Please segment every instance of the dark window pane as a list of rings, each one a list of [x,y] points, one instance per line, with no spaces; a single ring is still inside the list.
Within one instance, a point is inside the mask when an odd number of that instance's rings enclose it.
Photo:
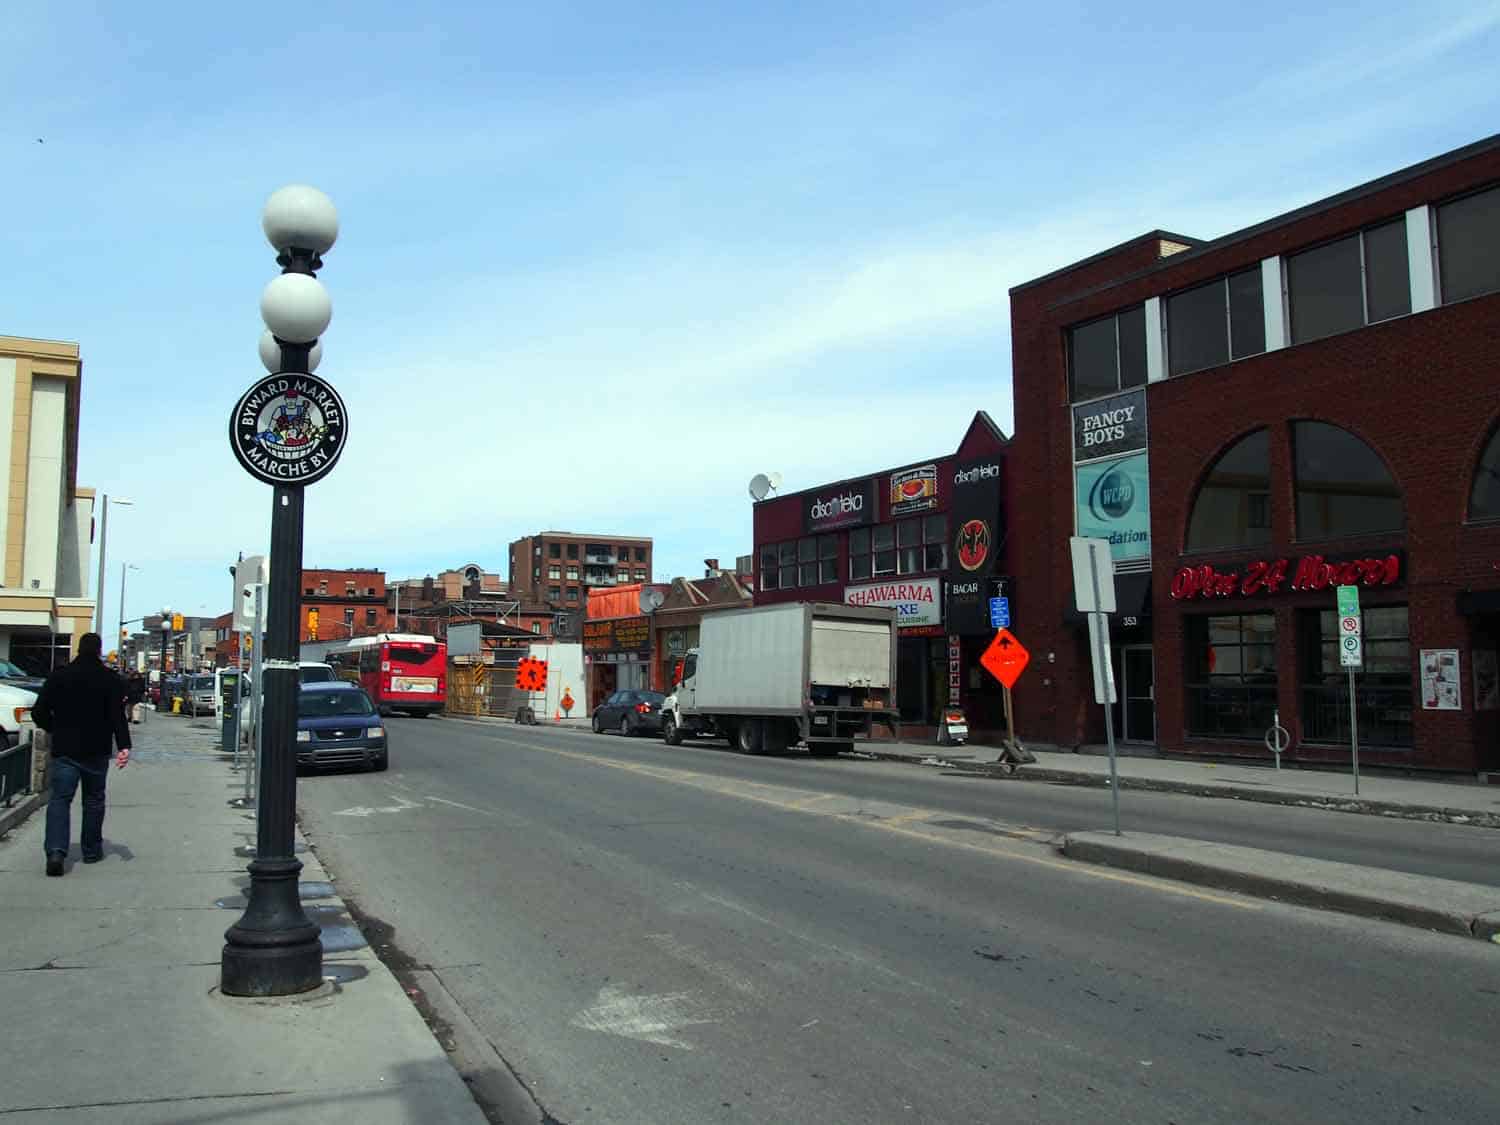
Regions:
[[[1230,317],[1231,355],[1236,359],[1265,352],[1265,327],[1261,272],[1258,267],[1232,275],[1228,279]]]
[[[778,559],[777,547],[774,545],[766,545],[762,547],[760,554],[760,568],[763,572],[776,566]]]
[[[799,562],[815,561],[817,557],[817,542],[815,538],[805,538],[797,542],[797,558]]]
[[[1364,666],[1357,676],[1354,695],[1361,745],[1400,747],[1412,746],[1413,672],[1406,605],[1364,608]],[[1336,616],[1330,611],[1305,611],[1298,614],[1297,629],[1304,741],[1347,746],[1350,738],[1348,672],[1338,665]]]
[[[1200,487],[1190,518],[1186,547],[1189,551],[1260,545],[1270,542],[1268,511],[1270,485],[1269,444],[1268,431],[1262,429],[1249,434],[1219,458]]]
[[[820,573],[820,581],[825,584],[838,581],[837,572],[837,559],[825,559],[820,561],[819,565]]]
[[[1368,322],[1372,323],[1393,317],[1410,314],[1411,305],[1405,220],[1397,220],[1364,232],[1364,247]]]
[[[1147,382],[1145,316],[1143,305],[1118,314],[1118,337],[1119,343],[1120,385],[1124,387],[1142,386]]]
[[[779,588],[784,589],[789,589],[797,587],[797,566],[782,566],[779,570]]]
[[[838,554],[838,536],[830,535],[818,538],[818,557],[822,560],[836,559]]]
[[[812,586],[818,583],[819,568],[817,562],[815,561],[810,563],[806,563],[799,566],[799,581],[801,586]]]
[[[886,574],[894,572],[896,563],[896,553],[894,549],[875,552],[873,569],[875,574]]]
[[[871,556],[867,554],[851,556],[850,565],[850,576],[852,580],[868,579],[871,575]]]
[[[905,520],[897,524],[898,545],[904,547],[921,543],[921,520]]]
[[[1079,400],[1110,393],[1118,389],[1117,347],[1114,317],[1109,317],[1071,330],[1069,354],[1072,399]]]
[[[1277,682],[1274,614],[1235,616],[1190,616],[1184,620],[1187,679],[1187,724],[1189,733],[1198,736],[1261,739],[1276,707]]]
[[[1177,375],[1223,364],[1228,361],[1228,321],[1226,313],[1225,282],[1221,279],[1167,298],[1167,312],[1170,374]]]
[[[1475,472],[1470,499],[1469,518],[1473,520],[1500,519],[1500,430],[1497,430],[1484,449]]]
[[[862,528],[854,530],[849,533],[849,549],[851,554],[858,554],[867,553],[870,549],[870,528]]]
[[[905,574],[913,573],[920,569],[922,550],[920,546],[902,547],[897,553],[898,557],[898,573]]]
[[[1405,522],[1400,492],[1380,458],[1364,441],[1345,430],[1327,423],[1306,421],[1293,423],[1297,528],[1298,539],[1307,540],[1400,530]]]
[[[783,566],[797,562],[797,546],[795,542],[788,542],[780,545],[780,562]]]
[[[1287,259],[1288,282],[1291,311],[1291,331],[1293,343],[1302,343],[1360,327],[1365,323],[1360,268],[1360,241],[1358,236],[1351,237],[1303,252]]]
[[[924,550],[925,556],[924,568],[930,570],[940,570],[946,568],[946,545],[942,543],[927,544]]]
[[[873,528],[872,542],[875,549],[880,550],[895,546],[895,538],[894,525],[888,524],[882,524]]]
[[[1500,290],[1500,186],[1438,207],[1439,270],[1444,304]]]
[[[928,544],[939,543],[946,543],[947,535],[947,520],[945,516],[939,515],[925,517],[923,524],[923,541]]]

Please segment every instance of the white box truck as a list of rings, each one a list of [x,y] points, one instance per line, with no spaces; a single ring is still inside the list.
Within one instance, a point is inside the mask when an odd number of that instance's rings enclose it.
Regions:
[[[698,646],[685,654],[680,680],[663,706],[663,738],[674,746],[686,737],[723,736],[747,753],[777,752],[804,740],[813,756],[830,756],[851,749],[855,738],[868,738],[876,721],[895,731],[898,718],[896,702],[897,633],[894,609],[818,603],[793,603],[704,615]]]

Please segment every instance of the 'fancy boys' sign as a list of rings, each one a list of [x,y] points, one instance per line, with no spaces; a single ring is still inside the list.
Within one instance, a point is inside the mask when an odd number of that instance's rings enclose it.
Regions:
[[[940,599],[940,580],[935,578],[901,580],[846,587],[845,602],[851,605],[889,607],[897,610],[897,627],[936,626],[942,623]]]
[[[873,480],[866,480],[832,488],[804,497],[804,532],[814,533],[848,527],[859,526],[874,522],[876,511],[876,494]]]
[[[1079,462],[1144,450],[1147,442],[1145,388],[1139,389],[1073,407],[1074,461]]]

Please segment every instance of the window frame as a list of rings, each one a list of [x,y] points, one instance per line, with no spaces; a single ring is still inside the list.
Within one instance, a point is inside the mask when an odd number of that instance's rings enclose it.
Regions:
[[[1500,182],[1494,182],[1478,188],[1455,195],[1432,204],[1430,208],[1430,236],[1434,259],[1434,282],[1436,289],[1436,306],[1441,307],[1499,293],[1500,288],[1449,299],[1443,277],[1443,260],[1442,213],[1444,208],[1480,196],[1495,192],[1500,201]]]
[[[1184,618],[1183,683],[1185,689],[1184,732],[1189,740],[1260,741],[1277,704],[1281,670],[1278,665],[1277,614],[1273,608],[1250,612],[1194,613]],[[1227,693],[1231,704],[1239,697],[1246,715],[1245,725],[1240,730],[1208,729],[1200,723],[1205,696],[1212,692]],[[1204,672],[1200,675],[1198,645],[1201,638],[1207,652],[1223,648],[1234,648],[1240,655],[1238,671],[1231,673],[1213,671],[1207,656],[1203,656]],[[1235,643],[1214,644],[1213,621],[1237,621]],[[1271,659],[1269,666],[1258,666],[1254,672],[1246,671],[1243,653],[1250,648],[1268,651]],[[1258,639],[1247,642],[1246,618],[1267,620],[1271,627],[1268,633],[1252,634]],[[1252,682],[1248,676],[1268,674],[1272,677],[1270,684]]]
[[[1410,257],[1408,252],[1406,275],[1407,295],[1407,311],[1371,321],[1370,316],[1370,279],[1366,239],[1368,232],[1399,224],[1404,228],[1405,213],[1362,225],[1356,229],[1298,249],[1281,256],[1287,344],[1294,347],[1317,342],[1411,315]],[[1305,255],[1351,240],[1357,241],[1359,271],[1358,278],[1362,320],[1359,324],[1304,339],[1297,337],[1296,297],[1292,282],[1292,267],[1294,260]]]
[[[1465,510],[1465,523],[1486,526],[1500,523],[1500,425],[1493,427],[1480,450],[1471,474],[1469,494]],[[1475,515],[1476,494],[1481,473],[1486,473],[1494,478],[1495,484],[1490,487],[1493,497],[1491,502],[1492,514]],[[1493,467],[1486,467],[1487,456],[1491,458]]]
[[[1272,543],[1274,535],[1274,504],[1275,482],[1273,475],[1272,427],[1262,426],[1243,433],[1219,451],[1198,483],[1187,511],[1187,522],[1183,529],[1182,554],[1189,555],[1264,548]],[[1193,533],[1199,506],[1224,460],[1244,444],[1258,436],[1265,444],[1266,487],[1262,490],[1247,488],[1242,491],[1246,501],[1246,521],[1243,530],[1246,534],[1237,542],[1194,543]],[[1259,508],[1262,497],[1267,520],[1263,526],[1249,522],[1252,512]],[[1264,538],[1256,539],[1247,533],[1264,530]]]
[[[1287,424],[1287,437],[1290,447],[1289,467],[1291,471],[1292,523],[1293,542],[1300,545],[1368,538],[1387,538],[1406,534],[1409,527],[1404,491],[1385,458],[1364,437],[1347,427],[1318,418],[1291,418]],[[1393,527],[1352,531],[1328,528],[1312,534],[1304,527],[1302,474],[1299,463],[1299,427],[1320,426],[1346,435],[1364,447],[1383,471],[1395,492],[1395,501],[1400,511],[1400,522]]]
[[[1142,320],[1142,344],[1146,344],[1144,321],[1145,302],[1143,301],[1066,327],[1064,331],[1065,359],[1068,399],[1071,404],[1084,403],[1148,385],[1149,371],[1143,365],[1140,381],[1127,384],[1123,382],[1125,364],[1120,321],[1123,316],[1140,313]],[[1113,321],[1114,351],[1114,384],[1112,388],[1079,394],[1077,390],[1074,337],[1078,331],[1100,324],[1107,320]]]

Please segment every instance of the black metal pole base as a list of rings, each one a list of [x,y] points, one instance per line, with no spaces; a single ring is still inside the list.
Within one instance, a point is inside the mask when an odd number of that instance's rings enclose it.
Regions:
[[[300,902],[298,877],[303,865],[294,858],[255,859],[247,866],[252,879],[246,909],[241,919],[226,932],[221,961],[221,992],[230,996],[264,997],[292,995],[317,988],[321,984],[322,950],[319,927],[308,919]]]

